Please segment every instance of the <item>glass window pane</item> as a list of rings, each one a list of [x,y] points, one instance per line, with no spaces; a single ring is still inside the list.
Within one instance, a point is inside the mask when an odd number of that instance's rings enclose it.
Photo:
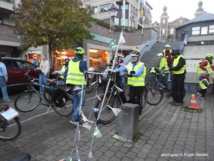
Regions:
[[[210,25],[209,28],[209,34],[214,34],[214,25]]]
[[[205,35],[208,34],[208,26],[204,26],[206,27],[202,27],[201,30],[201,35]]]

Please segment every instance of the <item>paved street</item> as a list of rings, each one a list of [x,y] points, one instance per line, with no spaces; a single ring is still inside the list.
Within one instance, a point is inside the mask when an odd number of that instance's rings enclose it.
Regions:
[[[164,98],[160,104],[156,106],[147,105],[143,112],[143,117],[139,122],[139,131],[141,134],[140,139],[135,142],[118,140],[112,137],[117,133],[118,123],[117,119],[110,124],[104,125],[99,124],[98,127],[103,136],[100,138],[95,138],[93,146],[93,157],[90,161],[177,161],[189,161],[193,160],[197,161],[213,161],[214,159],[214,103],[214,94],[208,94],[204,101],[197,99],[197,103],[205,110],[200,113],[195,113],[185,112],[184,109],[170,105],[169,103],[172,99],[168,99]],[[29,152],[32,156],[33,160],[42,161],[57,161],[70,155],[75,133],[75,126],[69,123],[69,116],[68,118],[60,116],[53,111],[50,110],[48,114],[43,114],[47,111],[46,107],[41,106],[37,109],[29,113],[20,113],[20,119],[22,123],[22,133],[15,141],[0,141],[0,161],[6,161],[12,156],[21,152]],[[93,132],[81,127],[81,138],[78,145],[81,161],[86,160],[89,150],[89,148]],[[93,109],[94,101],[93,97],[94,93],[87,95],[86,105],[84,109],[85,114],[89,119],[94,120]],[[190,105],[191,95],[190,93],[185,96],[185,105]],[[15,96],[12,95],[10,104],[12,107]]]

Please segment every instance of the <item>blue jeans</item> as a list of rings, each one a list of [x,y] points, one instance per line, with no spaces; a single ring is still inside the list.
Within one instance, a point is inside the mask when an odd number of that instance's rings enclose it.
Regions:
[[[77,90],[74,91],[74,89],[75,85],[72,86],[73,104],[73,110],[74,110],[73,114],[71,118],[72,121],[80,121],[79,118],[80,120],[79,115],[79,111],[81,104],[80,102],[81,98],[81,89]],[[82,102],[82,109],[85,104],[86,99],[85,95],[85,91],[83,91]],[[79,85],[77,85],[81,88],[83,86]]]
[[[44,92],[44,87],[40,85],[48,85],[47,79],[49,78],[49,73],[46,75],[43,74],[45,73],[40,73],[39,77],[39,81],[40,87],[39,88],[40,92]]]
[[[2,76],[0,76],[0,85],[3,97],[3,100],[8,100],[9,99],[7,91],[7,88],[4,77]]]
[[[124,92],[125,90],[125,76],[123,76],[125,75],[121,76],[121,88]]]

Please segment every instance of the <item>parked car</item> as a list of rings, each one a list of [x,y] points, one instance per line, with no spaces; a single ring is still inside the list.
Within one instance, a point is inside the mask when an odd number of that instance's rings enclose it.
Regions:
[[[2,59],[7,68],[8,76],[8,80],[7,84],[8,88],[14,87],[18,87],[17,84],[21,84],[28,83],[27,76],[26,78],[25,74],[27,71],[27,70],[31,69],[29,73],[30,76],[37,78],[39,77],[39,72],[34,70],[37,66],[28,61],[24,60],[20,58],[6,57],[2,57]],[[51,72],[53,71],[52,69]]]

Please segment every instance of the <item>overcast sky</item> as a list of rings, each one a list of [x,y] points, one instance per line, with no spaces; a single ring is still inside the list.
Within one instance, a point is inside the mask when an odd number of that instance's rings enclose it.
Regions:
[[[154,21],[160,22],[160,16],[162,15],[164,6],[165,4],[167,8],[167,12],[169,16],[169,22],[170,22],[182,16],[183,17],[190,19],[192,19],[194,18],[194,14],[198,8],[198,4],[199,0],[147,0],[147,1],[153,8],[153,10],[151,10],[152,14],[152,22],[156,22]],[[213,13],[214,15],[214,1],[212,0],[202,0],[203,4],[202,7],[204,10],[205,11],[209,13]]]

